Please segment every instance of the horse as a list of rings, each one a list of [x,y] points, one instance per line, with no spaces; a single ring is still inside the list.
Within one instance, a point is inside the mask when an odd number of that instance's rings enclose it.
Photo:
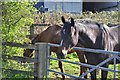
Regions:
[[[35,44],[37,42],[45,42],[49,43],[60,44],[61,40],[61,34],[60,34],[62,27],[58,25],[52,25],[54,26],[50,26],[45,30],[36,36],[31,42],[33,44]],[[79,61],[83,63],[86,63],[84,56],[84,52],[75,50],[72,50],[67,53],[69,54],[75,52],[78,54]],[[26,57],[32,57],[33,55],[33,53],[31,53],[35,50],[31,49],[28,49],[24,50],[23,56]],[[58,48],[56,47],[51,47],[50,49],[50,53],[53,52],[58,53]],[[61,61],[59,61],[58,64],[61,71],[62,72],[64,72],[64,70],[62,66],[63,66]],[[86,73],[86,68],[81,66],[80,71],[80,75],[84,73],[85,71]],[[63,76],[62,74],[62,79],[64,80],[65,78],[64,74]],[[87,76],[84,77],[87,78]]]
[[[109,50],[113,51],[114,50],[119,51],[120,49],[120,40],[119,42],[120,35],[118,35],[118,34],[120,30],[120,26],[114,27],[109,28],[107,25],[100,23],[97,22],[92,20],[82,19],[78,21],[74,21],[74,20],[71,16],[71,21],[66,21],[64,17],[62,15],[61,19],[63,23],[63,27],[61,31],[61,45],[59,49],[60,49],[58,55],[57,53],[58,58],[63,59],[67,56],[67,52],[73,48],[71,47],[77,46],[81,47],[81,45],[86,48],[98,49],[105,50]],[[94,54],[90,52],[84,52],[86,57],[87,61],[88,64],[95,65],[99,64],[99,63],[113,55],[109,54]],[[103,71],[102,69],[101,74],[101,78],[102,80],[106,80],[107,78],[108,71]],[[91,72],[90,71],[91,76],[91,80],[96,80],[96,70],[95,70]],[[109,64],[110,63],[105,63],[105,64],[101,66],[104,67],[108,68]]]

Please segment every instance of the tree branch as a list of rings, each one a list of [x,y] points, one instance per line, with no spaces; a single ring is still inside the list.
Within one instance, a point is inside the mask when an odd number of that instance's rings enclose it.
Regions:
[[[21,19],[23,16],[21,16],[17,21],[12,24],[11,23],[8,27],[8,33],[9,33],[11,25],[13,25],[13,26],[17,24]]]

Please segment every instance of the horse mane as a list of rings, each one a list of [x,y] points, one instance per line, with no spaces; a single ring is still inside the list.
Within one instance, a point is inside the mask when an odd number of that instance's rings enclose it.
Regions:
[[[91,30],[98,28],[102,30],[103,30],[109,26],[105,25],[107,26],[103,25],[103,23],[100,23],[94,20],[87,18],[85,19],[79,19],[75,20],[76,27],[77,26],[81,26],[81,28],[84,32],[85,31],[92,29]],[[89,28],[88,29],[88,27],[89,27]]]
[[[112,26],[111,25],[111,29],[120,29],[120,24]]]
[[[110,27],[120,26],[120,24],[114,24],[108,23],[107,25]]]
[[[37,38],[41,36],[40,34],[36,34],[38,35],[34,37],[31,41],[32,44],[34,44]]]
[[[89,18],[84,18],[86,19],[77,19],[74,21],[80,23],[85,24],[94,24],[98,23],[98,22]]]
[[[109,28],[108,26],[102,23],[100,23],[96,21],[89,19],[81,19],[76,21],[76,27],[77,25],[79,29],[80,28],[81,32],[86,34],[83,35],[87,34],[86,35],[90,33],[92,33],[90,32],[94,30],[94,35],[95,34],[96,36],[97,34],[96,35],[95,32],[101,31],[98,33],[99,36],[100,34],[102,39],[101,43],[102,43],[101,47],[102,49],[104,47],[106,51],[107,48],[109,51],[111,42],[108,42],[109,40],[110,33]],[[107,45],[103,43],[108,43]],[[80,26],[81,27],[79,27],[79,26]],[[93,39],[93,41],[94,41],[94,40]],[[102,47],[102,46],[103,46],[103,47]]]

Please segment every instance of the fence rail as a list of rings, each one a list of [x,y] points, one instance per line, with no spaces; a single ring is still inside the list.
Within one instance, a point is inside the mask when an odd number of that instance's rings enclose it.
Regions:
[[[109,51],[94,49],[85,48],[77,47],[73,47],[74,50],[79,50],[83,51],[92,52],[98,54],[98,53],[101,54],[99,53],[106,54],[112,54],[114,55],[110,57],[103,61],[97,65],[96,66],[88,64],[82,63],[73,62],[66,60],[54,58],[48,56],[47,60],[48,59],[49,59],[61,61],[65,62],[79,65],[92,68],[93,69],[91,69],[78,77],[77,76],[73,76],[72,74],[72,76],[69,74],[67,74],[59,72],[49,69],[47,70],[50,72],[54,72],[60,74],[66,75],[70,77],[83,79],[83,77],[87,75],[89,73],[95,70],[96,69],[101,69],[106,71],[110,71],[114,73],[114,79],[116,79],[116,72],[119,73],[120,73],[120,70],[116,70],[116,60],[117,58],[120,62],[120,57],[117,55],[120,54],[120,52],[114,51],[115,52],[111,51]],[[114,61],[114,69],[107,68],[103,67],[100,67],[111,60],[113,59]],[[48,43],[48,47],[49,46],[59,47],[59,45]]]
[[[39,27],[44,26],[49,26],[51,24],[32,24],[31,27],[37,26],[41,26]]]
[[[37,43],[34,45],[30,45],[14,43],[11,43],[7,42],[9,43],[2,43],[2,45],[6,46],[19,47],[24,48],[35,49],[36,51],[35,58],[31,59],[32,58],[26,58],[15,56],[2,55],[3,58],[10,59],[18,61],[23,61],[34,62],[34,72],[30,72],[30,74],[35,76],[35,78],[34,76],[35,80],[39,80],[41,78],[48,78],[48,74],[49,72],[53,72],[64,75],[69,76],[74,78],[78,78],[83,79],[83,77],[92,71],[96,69],[101,69],[106,71],[110,71],[114,73],[114,78],[116,78],[116,72],[119,73],[120,73],[120,70],[116,70],[116,59],[120,60],[120,57],[117,55],[120,54],[120,52],[107,51],[94,49],[83,48],[79,47],[75,47],[72,49],[79,50],[93,52],[97,53],[96,54],[100,53],[107,54],[113,54],[113,56],[111,56],[111,57],[107,59],[95,66],[96,65],[92,65],[83,63],[79,63],[66,60],[62,59],[53,58],[49,55],[50,53],[50,47],[52,46],[57,47],[61,46],[60,45],[48,43]],[[74,64],[83,66],[93,68],[91,69],[87,72],[84,72],[86,73],[80,76],[76,76],[64,73],[63,73],[49,69],[50,60],[56,60],[65,62]],[[113,59],[114,61],[114,69],[113,69],[102,67],[101,66],[111,60]],[[12,70],[13,72],[18,73],[25,73],[25,71],[16,70]],[[17,46],[15,45],[18,44]],[[12,69],[7,69],[10,70]]]
[[[37,63],[37,59],[33,58],[26,57],[14,56],[6,55],[2,55],[2,59],[4,60],[7,59],[14,60],[19,62],[19,61],[31,63],[32,62]]]
[[[96,49],[85,48],[79,47],[74,47],[71,49],[78,50],[89,52],[97,53],[110,54],[120,54],[120,52],[114,51],[108,51]],[[59,47],[61,45],[48,43],[48,46],[57,47]]]
[[[35,73],[31,71],[25,71],[21,70],[9,69],[2,68],[2,70],[5,70],[4,73],[13,72],[15,75],[15,73],[18,74],[28,74],[32,76],[36,76],[36,73]]]
[[[25,44],[18,43],[12,42],[2,42],[3,47],[4,46],[17,47],[30,49],[37,49],[35,48],[36,46],[35,45]]]
[[[73,64],[80,65],[85,67],[94,68],[97,66],[93,65],[92,65],[84,63],[77,62],[69,61],[64,59],[60,59],[56,58],[48,57],[48,59],[56,60],[64,62],[67,62]],[[102,67],[99,67],[99,69],[104,69],[102,70],[114,72],[114,70]],[[116,72],[120,73],[120,70],[116,70]]]
[[[20,56],[10,56],[10,55],[5,55],[5,54],[2,54],[2,58],[3,60],[14,60],[18,62],[28,62],[28,63],[34,62],[34,65],[38,63],[38,59],[37,58],[21,57]],[[14,42],[2,42],[2,44],[3,46],[10,46],[10,47],[19,47],[19,48],[32,49],[36,50],[36,45],[22,44],[21,43],[14,43]],[[19,74],[19,73],[22,74],[22,73],[24,74],[27,73],[28,75],[31,75],[37,77],[37,73],[35,71],[33,72],[32,71],[15,70],[15,69],[5,69],[5,68],[2,68],[2,71],[4,71],[4,73],[10,72],[9,71],[13,72],[13,73],[18,73]],[[29,74],[28,74],[29,73]]]

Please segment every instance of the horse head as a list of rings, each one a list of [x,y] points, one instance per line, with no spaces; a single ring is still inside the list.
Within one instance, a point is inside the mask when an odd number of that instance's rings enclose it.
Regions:
[[[65,58],[68,52],[68,50],[69,52],[72,47],[77,45],[78,41],[78,34],[77,30],[75,26],[75,23],[73,18],[72,17],[70,23],[69,21],[65,21],[65,19],[62,15],[61,19],[63,23],[63,27],[61,31],[61,41],[59,51],[58,58]]]

